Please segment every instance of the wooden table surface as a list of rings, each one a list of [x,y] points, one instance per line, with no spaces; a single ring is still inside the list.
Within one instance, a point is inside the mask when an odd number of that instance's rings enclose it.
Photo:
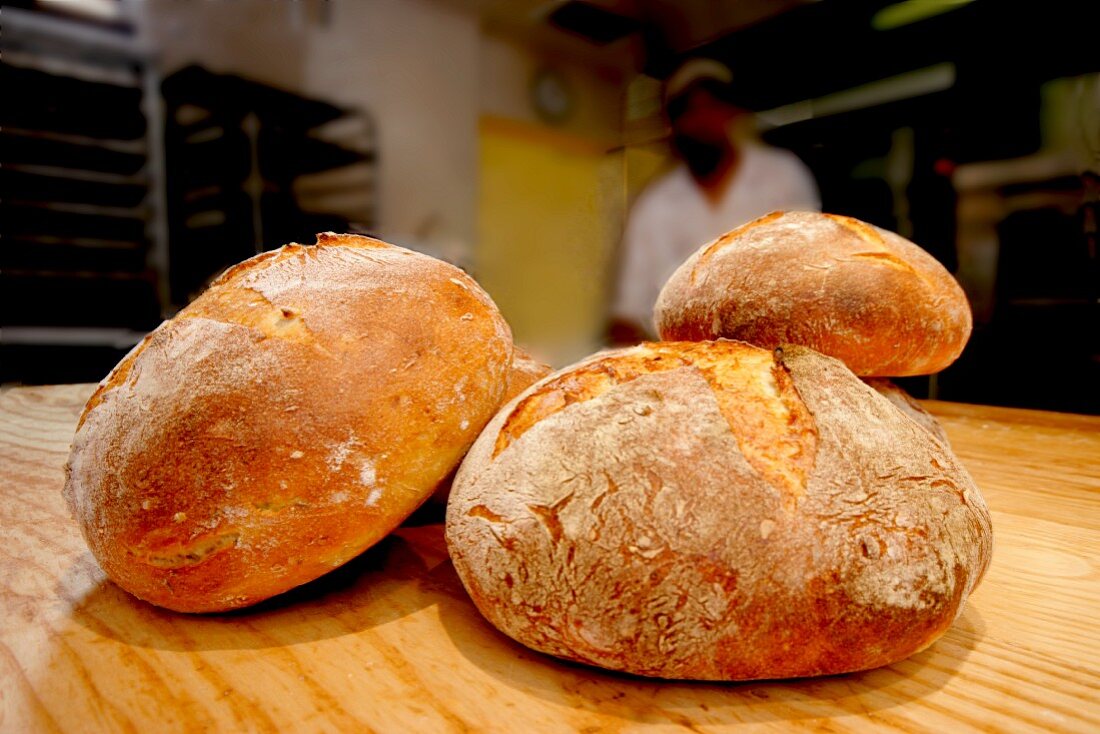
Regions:
[[[651,681],[558,662],[517,645],[481,621],[447,559],[440,525],[404,529],[330,576],[252,610],[219,616],[188,616],[163,611],[136,600],[108,581],[87,550],[61,499],[62,470],[77,417],[92,385],[10,389],[0,396],[0,554],[0,732],[174,731],[599,732],[715,731],[746,723],[751,730],[1100,732],[1100,418],[930,402],[991,506],[996,541],[992,567],[953,628],[930,649],[896,665],[858,674],[796,681],[709,684]]]

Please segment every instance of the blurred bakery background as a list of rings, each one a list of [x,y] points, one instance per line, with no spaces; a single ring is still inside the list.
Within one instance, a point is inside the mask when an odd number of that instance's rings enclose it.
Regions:
[[[1100,413],[1100,278],[1096,248],[1100,193],[1100,55],[1097,51],[1098,4],[1056,0],[1027,4],[980,0],[564,0],[380,0],[195,2],[108,0],[5,1],[0,20],[5,103],[0,114],[2,200],[0,378],[6,385],[97,381],[149,330],[183,306],[228,264],[325,230],[363,232],[452,261],[471,272],[500,304],[519,342],[559,367],[606,345],[625,224],[637,196],[674,164],[663,100],[664,81],[688,58],[709,58],[731,70],[738,95],[762,141],[795,154],[813,175],[824,211],[851,215],[909,236],[956,274],[972,302],[976,329],[965,355],[943,374],[904,383],[913,394],[957,401]]]

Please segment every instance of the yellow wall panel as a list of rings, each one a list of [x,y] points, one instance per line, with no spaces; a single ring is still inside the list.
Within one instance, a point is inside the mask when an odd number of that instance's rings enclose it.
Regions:
[[[559,366],[584,356],[602,346],[615,246],[622,230],[625,196],[622,155],[606,153],[610,146],[539,126],[496,118],[483,118],[479,127],[480,152],[479,239],[475,253],[477,278],[497,302],[512,327],[516,340]]]

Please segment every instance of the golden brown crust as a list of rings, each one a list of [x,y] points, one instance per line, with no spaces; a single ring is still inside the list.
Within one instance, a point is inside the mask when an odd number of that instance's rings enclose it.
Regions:
[[[455,466],[503,398],[512,351],[510,330],[486,294],[458,269],[422,255],[366,238],[326,234],[313,246],[290,245],[233,267],[174,319],[161,325],[111,373],[86,407],[72,447],[65,493],[92,551],[110,577],[128,591],[155,604],[182,611],[215,611],[245,606],[311,580],[364,551],[414,510]]]
[[[899,660],[931,644],[952,623],[990,560],[990,518],[979,492],[951,452],[832,359],[799,347],[785,347],[779,356],[741,344],[652,344],[597,356],[536,385],[493,418],[460,467],[448,509],[446,537],[455,567],[479,609],[499,629],[526,645],[563,658],[648,676],[724,680],[822,675],[869,668]],[[758,469],[744,452],[745,439],[722,411],[723,392],[753,401],[771,392],[760,387],[774,368],[789,376],[791,394],[810,415],[815,449],[804,492],[792,498],[782,481]],[[686,364],[669,369],[637,369],[637,375],[540,418],[496,453],[500,432],[524,415],[523,401],[558,390],[569,374],[591,374],[594,363],[648,363],[655,349],[677,353]],[[715,363],[728,361],[738,378],[707,379],[705,351]],[[781,425],[779,411],[762,414],[761,436]]]
[[[538,360],[525,350],[517,346],[513,350],[513,356],[506,394],[502,402],[506,403],[536,382],[549,375],[553,370],[549,365]]]
[[[768,353],[738,342],[725,341],[705,344],[648,344],[627,352],[593,358],[530,391],[511,412],[501,429],[494,446],[493,458],[535,424],[571,405],[593,399],[614,387],[644,375],[690,366],[695,367],[713,389],[720,409],[750,463],[774,484],[797,497],[804,489],[806,476],[812,467],[816,443],[812,422],[784,370],[774,364]]]
[[[550,374],[553,370],[550,366],[538,360],[517,345],[514,349],[511,367],[508,377],[506,393],[500,404],[506,404],[536,382]],[[442,519],[441,511],[448,499],[457,466],[437,487],[430,498],[430,505],[410,519],[410,524],[425,524],[431,522],[438,522]]]
[[[965,295],[951,275],[930,255],[906,239],[849,217],[808,212],[772,213],[727,234],[700,249],[675,272],[661,292],[655,310],[655,322],[663,340],[740,339],[769,349],[784,343],[803,344],[844,361],[859,376],[898,376],[928,374],[942,370],[957,358],[968,340],[973,320]]]

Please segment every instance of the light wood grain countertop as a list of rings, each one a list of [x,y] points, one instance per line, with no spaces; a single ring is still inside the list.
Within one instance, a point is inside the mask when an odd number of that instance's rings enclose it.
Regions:
[[[639,679],[559,662],[519,646],[482,621],[449,564],[439,525],[403,529],[330,576],[251,610],[218,616],[181,616],[138,601],[108,582],[88,551],[62,500],[63,468],[77,417],[92,385],[8,389],[0,397],[0,621],[0,731],[234,732],[239,731],[472,732],[632,732],[745,730],[1100,732],[1100,418],[929,402],[993,511],[995,542],[992,566],[953,628],[928,650],[884,669],[822,679],[731,684],[678,683]]]

